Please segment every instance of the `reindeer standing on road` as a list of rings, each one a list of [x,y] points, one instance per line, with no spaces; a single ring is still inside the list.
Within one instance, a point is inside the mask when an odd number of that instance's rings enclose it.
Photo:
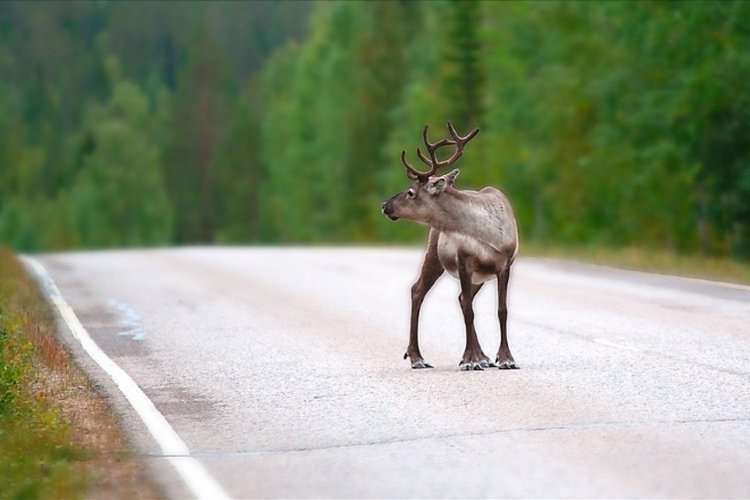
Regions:
[[[430,168],[424,173],[408,163],[405,150],[401,156],[408,178],[415,181],[407,190],[392,197],[381,205],[383,213],[394,221],[401,218],[430,226],[428,247],[419,277],[411,290],[412,301],[409,345],[404,356],[410,359],[412,368],[433,368],[423,358],[418,345],[418,329],[419,313],[425,296],[444,271],[459,279],[461,286],[459,301],[464,316],[466,332],[466,347],[459,366],[462,370],[480,370],[490,367],[505,369],[518,368],[510,351],[507,338],[507,290],[511,268],[518,251],[518,230],[511,204],[503,193],[490,186],[477,191],[455,189],[454,184],[459,172],[458,168],[442,176],[433,175],[440,169],[451,165],[462,156],[465,145],[479,133],[478,127],[462,138],[449,122],[447,126],[452,139],[443,139],[432,144],[428,138],[428,126],[423,129],[423,139],[429,158],[417,147],[417,156]],[[501,334],[501,343],[494,363],[484,353],[479,344],[474,326],[473,299],[485,282],[497,277],[498,289],[498,312]],[[439,160],[435,151],[446,146],[456,146],[453,153],[447,160]]]

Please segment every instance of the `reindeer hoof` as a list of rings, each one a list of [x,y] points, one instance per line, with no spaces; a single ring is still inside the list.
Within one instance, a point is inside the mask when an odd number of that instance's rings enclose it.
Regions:
[[[521,368],[514,362],[516,361],[510,361],[506,360],[501,362],[498,359],[497,364],[494,365],[496,366],[500,369],[517,369]]]
[[[412,369],[423,369],[434,368],[434,366],[428,363],[423,360],[419,360],[412,363]]]
[[[459,364],[459,371],[483,371],[486,366],[483,366],[481,362],[467,362],[461,361]]]

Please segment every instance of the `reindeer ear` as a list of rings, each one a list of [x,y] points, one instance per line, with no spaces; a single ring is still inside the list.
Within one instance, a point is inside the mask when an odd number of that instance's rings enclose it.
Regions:
[[[458,169],[455,169],[450,172],[444,176],[447,181],[448,185],[453,185],[460,172]]]
[[[459,169],[455,169],[444,176],[430,178],[425,188],[428,194],[435,196],[440,194],[445,190],[447,186],[453,185],[459,173]]]

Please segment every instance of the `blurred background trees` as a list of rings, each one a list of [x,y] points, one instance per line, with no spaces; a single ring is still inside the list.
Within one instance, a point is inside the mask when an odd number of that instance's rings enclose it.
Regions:
[[[445,121],[453,121],[461,132],[480,125],[482,132],[461,160],[461,187],[499,186],[513,199],[524,239],[543,243],[649,247],[683,252],[750,257],[750,2],[509,2],[440,0],[436,1],[306,2],[0,2],[0,239],[23,251],[222,242],[317,243],[419,241],[424,234],[408,224],[392,224],[379,213],[380,201],[408,185],[398,157],[403,148],[413,157],[423,125],[429,122],[434,139],[445,134]]]

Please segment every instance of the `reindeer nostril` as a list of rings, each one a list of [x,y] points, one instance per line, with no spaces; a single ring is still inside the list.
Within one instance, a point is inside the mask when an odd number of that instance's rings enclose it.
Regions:
[[[399,218],[394,215],[392,205],[388,202],[391,200],[384,202],[381,207],[381,212],[385,215],[390,219],[394,221],[398,219]]]

